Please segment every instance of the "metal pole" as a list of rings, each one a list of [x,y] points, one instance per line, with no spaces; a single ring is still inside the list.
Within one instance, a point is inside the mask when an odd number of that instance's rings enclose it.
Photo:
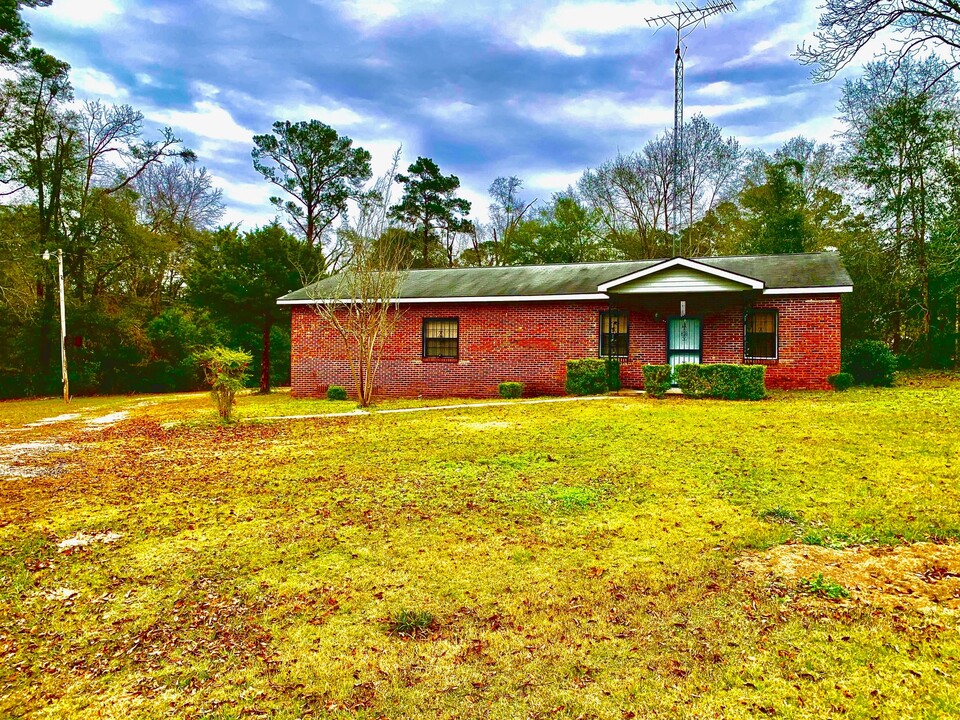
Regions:
[[[679,211],[680,201],[680,167],[682,159],[683,103],[683,61],[681,47],[681,34],[678,26],[675,66],[675,108],[673,148],[674,157],[673,178],[673,230],[674,234],[673,247],[673,255],[676,257],[681,255],[682,250],[680,234],[680,215]]]
[[[62,368],[63,398],[65,403],[70,403],[69,386],[66,352],[66,329],[65,306],[63,257],[63,250],[59,248],[57,252],[58,266],[61,333],[61,360]]]

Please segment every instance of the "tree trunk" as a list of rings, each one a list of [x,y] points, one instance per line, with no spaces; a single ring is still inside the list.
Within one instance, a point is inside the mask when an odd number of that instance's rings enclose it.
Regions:
[[[429,268],[429,231],[430,229],[428,224],[424,222],[424,231],[422,255],[423,268]]]
[[[259,392],[267,395],[270,391],[270,337],[272,326],[271,320],[266,320],[263,327],[261,372]]]
[[[46,394],[51,391],[54,386],[51,380],[53,373],[52,363],[53,359],[53,340],[55,290],[52,284],[45,280],[43,302],[40,315],[38,331],[38,356],[39,366],[34,376],[35,381],[31,391],[35,394]]]

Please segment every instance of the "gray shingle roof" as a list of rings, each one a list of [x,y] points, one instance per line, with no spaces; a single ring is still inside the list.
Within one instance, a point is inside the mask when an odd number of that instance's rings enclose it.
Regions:
[[[600,285],[665,261],[659,260],[613,262],[496,267],[410,270],[403,284],[400,299],[408,299],[523,296],[539,296],[596,294]],[[689,259],[702,264],[762,281],[767,289],[816,288],[853,285],[836,252],[783,255],[706,257]],[[281,302],[301,302],[329,296],[337,287],[336,278],[328,278],[315,284],[283,296]]]

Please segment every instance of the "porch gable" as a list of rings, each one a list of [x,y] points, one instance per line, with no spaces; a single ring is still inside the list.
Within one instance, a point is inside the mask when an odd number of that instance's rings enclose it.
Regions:
[[[601,292],[621,294],[692,293],[740,292],[752,290],[763,290],[765,285],[762,281],[684,258],[674,258],[599,285],[598,290]]]

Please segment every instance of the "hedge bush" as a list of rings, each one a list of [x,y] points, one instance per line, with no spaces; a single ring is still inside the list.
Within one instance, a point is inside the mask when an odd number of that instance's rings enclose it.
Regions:
[[[341,386],[332,385],[327,388],[326,395],[327,399],[333,401],[342,401],[347,400],[347,392],[345,388]]]
[[[588,359],[568,360],[566,366],[566,379],[565,388],[567,393],[573,395],[596,395],[605,393],[609,391],[609,382],[610,376],[606,361],[599,358],[586,358]]]
[[[711,365],[683,364],[674,368],[674,378],[685,395],[692,397],[706,397],[733,400],[760,400],[766,396],[765,383],[765,365],[755,365],[709,364]]]
[[[672,385],[671,376],[671,369],[669,365],[644,365],[643,372],[644,387],[647,394],[657,398],[662,398]]]
[[[842,349],[841,372],[852,374],[855,384],[889,387],[893,385],[894,375],[898,366],[897,358],[887,345],[881,341],[871,340],[852,341]]]
[[[854,377],[850,373],[842,372],[829,376],[827,379],[830,385],[836,391],[843,391],[849,389],[854,383]]]
[[[498,391],[500,396],[505,399],[517,399],[522,397],[524,388],[524,383],[520,382],[501,382],[498,387]]]

